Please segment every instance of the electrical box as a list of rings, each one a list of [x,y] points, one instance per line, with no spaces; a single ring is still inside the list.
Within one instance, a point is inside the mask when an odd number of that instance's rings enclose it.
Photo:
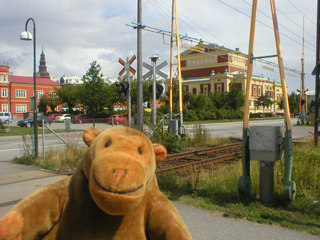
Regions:
[[[65,131],[71,131],[71,118],[66,118],[65,121]]]
[[[172,134],[177,135],[178,133],[179,128],[179,124],[178,120],[170,120],[169,123],[169,132]]]
[[[283,158],[283,148],[284,128],[280,126],[254,126],[250,128],[249,146],[250,154],[250,160],[256,160],[268,162],[274,162]]]

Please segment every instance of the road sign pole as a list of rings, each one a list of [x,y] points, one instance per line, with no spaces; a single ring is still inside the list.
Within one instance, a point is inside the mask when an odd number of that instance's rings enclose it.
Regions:
[[[129,59],[127,56],[126,61],[126,68],[127,74],[126,78],[127,76],[127,81],[129,84],[128,94],[127,98],[128,110],[128,118],[129,126],[131,126],[131,89],[130,72],[130,66]]]
[[[156,61],[153,61],[153,92],[152,90],[153,94],[153,118],[152,116],[153,123],[154,128],[156,125],[156,106],[157,108],[156,99]]]

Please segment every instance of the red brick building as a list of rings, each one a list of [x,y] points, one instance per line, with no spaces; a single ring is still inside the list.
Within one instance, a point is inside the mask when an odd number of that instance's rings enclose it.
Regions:
[[[0,110],[5,112],[10,111],[14,117],[23,117],[23,113],[31,113],[30,106],[30,98],[34,96],[34,77],[29,77],[9,75],[10,67],[5,65],[0,65]],[[55,87],[60,87],[60,85],[54,82],[49,78],[45,78],[37,77],[36,80],[37,100],[38,104],[41,96],[55,91]]]

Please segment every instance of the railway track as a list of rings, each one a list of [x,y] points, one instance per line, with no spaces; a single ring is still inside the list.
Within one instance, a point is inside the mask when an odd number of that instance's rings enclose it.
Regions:
[[[215,147],[209,148],[193,151],[175,154],[168,155],[164,161],[157,165],[156,172],[157,176],[165,175],[169,174],[173,172],[182,175],[198,169],[213,169],[217,167],[217,165],[229,163],[237,160],[241,158],[242,152],[242,143],[237,143]]]

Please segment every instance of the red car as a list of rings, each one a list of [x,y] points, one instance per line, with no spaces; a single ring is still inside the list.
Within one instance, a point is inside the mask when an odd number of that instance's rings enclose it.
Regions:
[[[93,122],[94,118],[88,116],[84,114],[79,114],[75,116],[72,116],[72,120],[71,118],[72,123],[80,123],[78,124],[84,123]]]
[[[51,122],[55,120],[56,116],[59,116],[61,114],[49,114],[48,117],[49,118]]]
[[[116,125],[122,124],[126,121],[128,121],[128,120],[127,116],[119,114],[117,115],[113,115],[109,118],[108,119],[108,123],[111,124],[112,124],[112,118],[114,118],[114,124],[118,124]]]

